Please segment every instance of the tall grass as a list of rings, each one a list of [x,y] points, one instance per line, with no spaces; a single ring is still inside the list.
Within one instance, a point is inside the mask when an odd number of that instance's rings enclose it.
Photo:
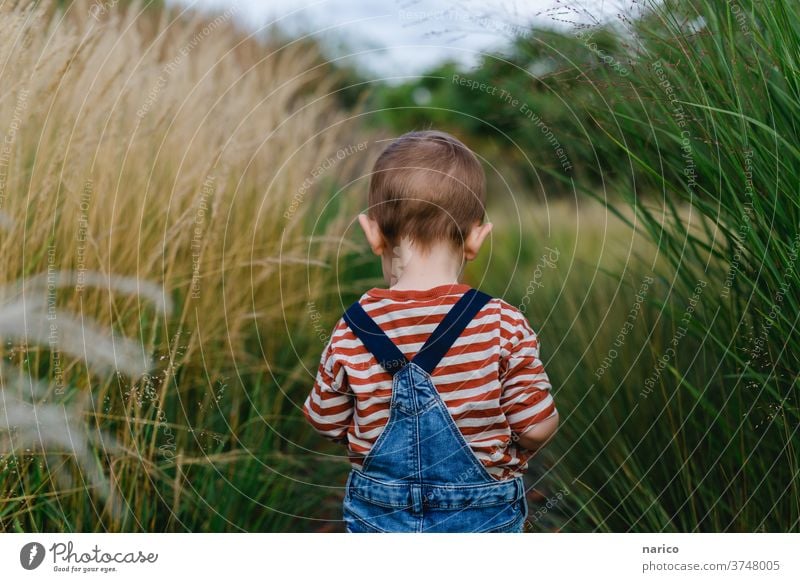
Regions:
[[[323,343],[310,329],[309,302],[326,315],[337,298],[330,261],[338,249],[338,240],[326,236],[338,213],[314,230],[320,187],[329,187],[333,169],[304,185],[325,159],[352,141],[346,120],[329,93],[334,79],[312,42],[258,42],[234,30],[231,13],[205,17],[145,8],[142,3],[121,4],[95,20],[88,1],[75,1],[58,12],[50,3],[3,3],[0,9],[0,127],[5,142],[0,163],[0,274],[11,290],[3,296],[2,313],[28,314],[0,327],[4,405],[1,425],[11,440],[0,440],[0,529],[21,531],[315,529],[315,522],[303,520],[323,495],[307,481],[326,482],[325,462],[312,457],[308,431],[298,413]],[[72,415],[49,427],[55,437],[35,431],[16,443],[39,439],[32,448],[13,445],[23,426],[13,396],[26,397],[26,409],[46,423],[66,409]],[[364,162],[360,154],[336,161],[335,175],[346,177]],[[76,431],[105,436],[70,448],[65,419]],[[58,311],[60,339],[54,344],[48,338],[50,307]],[[107,476],[105,495],[96,495],[95,471]],[[36,394],[11,392],[22,382],[41,387]],[[49,286],[46,277],[64,275],[61,286]],[[175,305],[168,317],[162,307],[168,303]]]
[[[622,200],[603,200],[617,212],[628,206],[635,214],[636,224],[657,247],[662,264],[656,271],[663,291],[648,311],[655,333],[647,342],[652,362],[645,366],[635,359],[615,379],[619,384],[600,383],[587,396],[564,394],[575,411],[560,438],[570,440],[561,462],[565,482],[579,494],[568,499],[566,528],[626,531],[797,531],[800,526],[800,392],[798,388],[800,341],[797,326],[800,309],[797,269],[800,234],[798,119],[800,112],[797,55],[800,50],[800,6],[784,0],[772,3],[705,1],[651,3],[649,15],[631,25],[633,52],[616,55],[632,66],[624,78],[610,68],[600,78],[616,89],[604,92],[592,114],[597,123],[594,141],[600,156],[624,151],[630,158],[630,173],[620,169]],[[697,228],[687,228],[686,211]]]

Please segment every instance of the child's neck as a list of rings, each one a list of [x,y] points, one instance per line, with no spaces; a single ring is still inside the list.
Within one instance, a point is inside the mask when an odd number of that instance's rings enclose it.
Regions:
[[[384,272],[392,290],[424,290],[443,285],[458,283],[462,265],[462,259],[448,243],[435,243],[424,253],[415,248],[409,240],[403,239],[400,244],[391,253],[384,256]]]

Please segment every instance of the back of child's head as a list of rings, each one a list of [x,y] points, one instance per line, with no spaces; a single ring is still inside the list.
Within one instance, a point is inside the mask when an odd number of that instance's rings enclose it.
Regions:
[[[445,241],[460,249],[471,227],[482,222],[485,211],[485,175],[481,164],[475,155],[458,139],[443,131],[427,130],[407,133],[394,140],[380,155],[374,166],[370,182],[368,215],[376,221],[388,243],[393,246],[406,236],[418,248],[425,249],[435,242]]]

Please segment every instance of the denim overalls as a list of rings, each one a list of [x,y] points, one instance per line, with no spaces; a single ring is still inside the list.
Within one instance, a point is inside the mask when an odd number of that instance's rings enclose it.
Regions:
[[[361,470],[353,469],[347,480],[343,510],[347,532],[520,532],[528,512],[522,478],[499,481],[490,475],[469,447],[432,382],[430,374],[472,319],[491,297],[471,288],[456,303],[410,362],[356,301],[346,312],[343,319],[393,379],[392,396],[388,423],[365,459]]]

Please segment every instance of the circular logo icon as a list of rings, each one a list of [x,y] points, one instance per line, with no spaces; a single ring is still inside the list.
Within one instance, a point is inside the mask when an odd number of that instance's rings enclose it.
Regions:
[[[27,570],[32,570],[41,565],[45,557],[45,549],[43,545],[37,542],[30,542],[23,546],[20,552],[20,562],[23,568]]]

